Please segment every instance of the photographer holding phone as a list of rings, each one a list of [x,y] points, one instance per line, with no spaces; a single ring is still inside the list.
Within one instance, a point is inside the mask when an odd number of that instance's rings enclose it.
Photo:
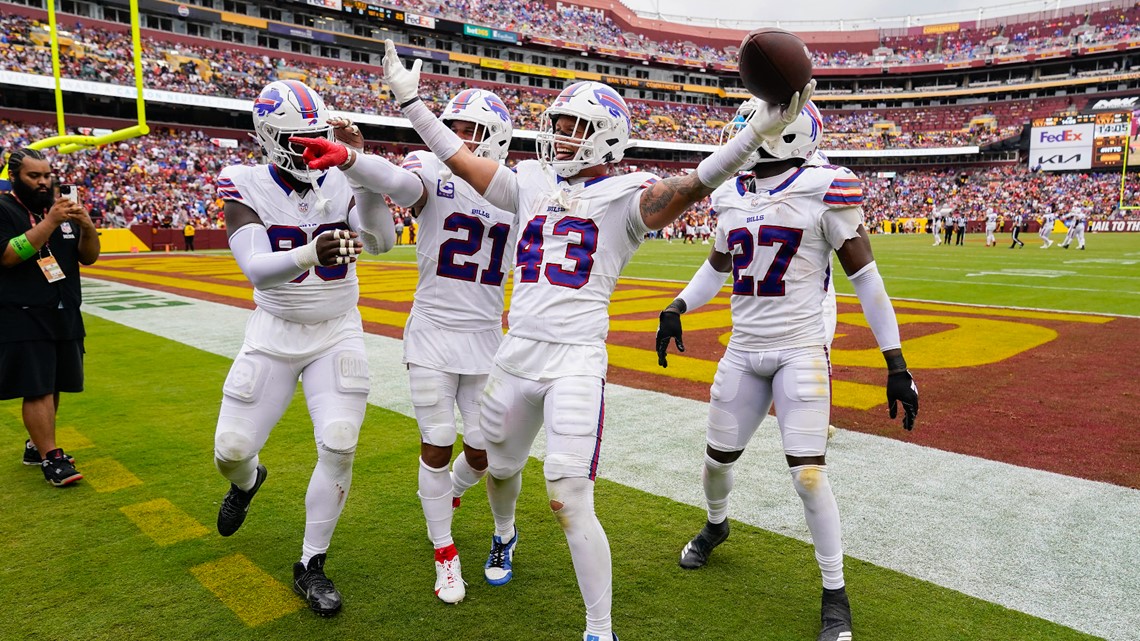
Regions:
[[[99,258],[100,244],[98,232],[78,198],[75,185],[62,186],[66,196],[53,199],[51,164],[41,152],[25,148],[12,153],[7,162],[13,191],[0,196],[0,328],[0,400],[23,398],[22,416],[30,438],[25,445],[23,463],[40,466],[47,481],[58,488],[83,478],[74,468],[74,461],[55,442],[56,417],[61,392],[80,392],[83,388],[83,340],[85,332],[80,310],[81,296],[79,264],[91,265]]]

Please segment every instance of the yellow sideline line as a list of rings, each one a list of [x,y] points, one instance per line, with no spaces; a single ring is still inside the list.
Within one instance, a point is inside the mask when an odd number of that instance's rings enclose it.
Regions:
[[[207,528],[165,498],[160,498],[149,501],[125,506],[119,508],[128,519],[138,527],[141,532],[150,538],[158,545],[164,547],[177,543],[202,537],[210,533]]]
[[[142,481],[117,460],[110,458],[102,458],[83,462],[81,466],[85,481],[89,483],[98,492],[103,493],[112,492],[131,487],[142,485]]]
[[[242,554],[235,554],[190,568],[190,572],[204,587],[212,593],[247,626],[254,627],[274,620],[304,608],[304,604],[293,594],[290,588],[277,581]]]

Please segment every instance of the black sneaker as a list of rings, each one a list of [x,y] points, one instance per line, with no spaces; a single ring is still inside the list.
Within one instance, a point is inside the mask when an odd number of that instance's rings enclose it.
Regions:
[[[844,588],[830,590],[825,588],[822,593],[821,606],[821,631],[816,641],[852,641],[852,620],[849,602]]]
[[[680,566],[685,569],[697,569],[706,565],[713,549],[727,539],[729,534],[729,524],[727,519],[719,524],[707,522],[700,532],[683,548],[680,561]]]
[[[24,465],[31,466],[38,466],[42,464],[42,459],[36,447],[30,440],[26,440],[22,461]],[[65,458],[74,466],[75,461],[74,457],[64,454]]]
[[[54,486],[59,487],[66,486],[83,478],[82,474],[79,473],[62,449],[57,448],[50,453],[40,464],[42,470],[46,480]]]
[[[258,465],[255,484],[248,492],[242,490],[232,483],[230,489],[224,497],[218,513],[217,528],[220,534],[225,537],[232,535],[240,528],[244,521],[252,499],[267,477],[267,469],[262,465]]]
[[[310,559],[307,567],[300,562],[296,562],[293,567],[294,582],[292,587],[296,593],[305,599],[310,609],[319,616],[330,617],[339,612],[342,606],[341,596],[330,579],[325,574],[323,570],[327,554],[317,554]]]

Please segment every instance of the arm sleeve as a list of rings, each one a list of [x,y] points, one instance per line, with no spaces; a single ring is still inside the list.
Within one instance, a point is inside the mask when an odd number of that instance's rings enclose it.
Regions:
[[[848,277],[859,300],[865,316],[881,351],[900,348],[901,341],[896,316],[875,261],[871,261],[856,273]]]
[[[358,154],[352,166],[343,172],[358,195],[357,202],[360,202],[358,188],[390,196],[394,203],[402,207],[412,206],[423,195],[424,185],[420,177],[410,171],[396,166],[384,158],[370,155]]]
[[[371,239],[364,238],[365,250],[374,255],[387,252],[395,245],[396,236],[392,214],[382,194],[363,189],[354,189],[355,206],[349,211],[348,222],[350,228],[371,235],[376,243],[372,243]]]
[[[691,311],[708,303],[720,292],[729,274],[725,272],[719,272],[706,260],[698,270],[691,280],[678,297],[686,303],[686,312]]]
[[[249,224],[236,231],[229,239],[231,250],[240,268],[256,289],[267,289],[287,283],[318,264],[315,241],[287,251],[273,252],[266,228],[257,224]]]
[[[508,212],[517,212],[519,204],[519,186],[517,173],[504,166],[500,166],[488,186],[486,191],[482,194],[487,201],[493,205]]]

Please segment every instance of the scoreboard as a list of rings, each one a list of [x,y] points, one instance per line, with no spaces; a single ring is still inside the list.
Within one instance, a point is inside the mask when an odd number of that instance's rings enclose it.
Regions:
[[[1085,169],[1104,169],[1121,168],[1132,129],[1132,114],[1128,112],[1097,113],[1040,118],[1032,120],[1029,163],[1031,168],[1046,171]],[[1130,163],[1138,161],[1130,158]]]

